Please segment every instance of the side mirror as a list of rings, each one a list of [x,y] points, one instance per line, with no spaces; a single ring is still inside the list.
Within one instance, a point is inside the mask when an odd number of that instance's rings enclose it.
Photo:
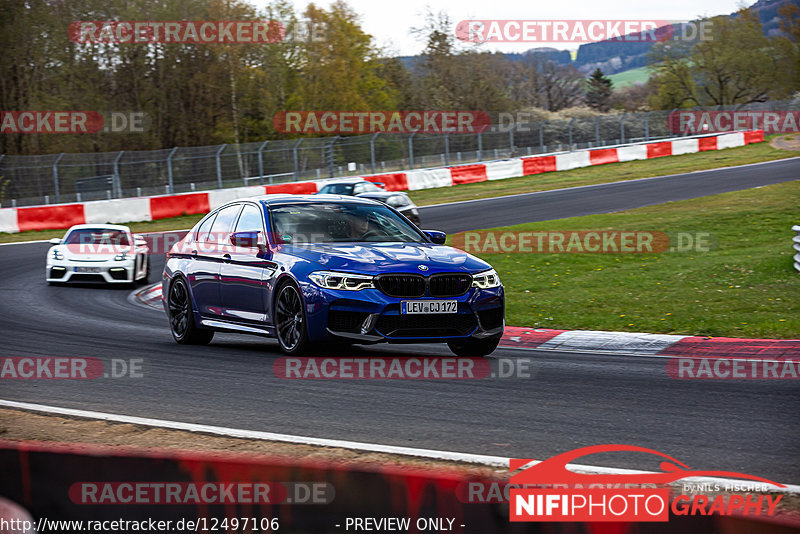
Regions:
[[[137,245],[146,245],[146,241],[144,237],[140,235],[136,234],[133,235],[134,243]]]
[[[260,232],[256,231],[247,231],[245,232],[237,232],[230,235],[230,243],[236,247],[257,248],[260,243],[263,244],[263,240],[259,241]]]
[[[49,243],[53,245],[57,245],[61,244],[62,240],[59,238],[51,238],[49,241]]]
[[[379,182],[372,182],[376,185],[383,189],[385,189],[385,183]]]
[[[440,231],[432,230],[423,230],[426,236],[435,244],[444,244],[446,240],[446,233]]]

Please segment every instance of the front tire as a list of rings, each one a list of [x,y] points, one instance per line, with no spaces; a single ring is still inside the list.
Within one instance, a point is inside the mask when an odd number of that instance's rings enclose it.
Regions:
[[[211,342],[215,331],[196,328],[194,319],[191,298],[187,284],[183,278],[176,278],[170,286],[167,302],[167,307],[171,333],[177,343],[191,345],[205,345]]]
[[[276,335],[281,349],[284,353],[292,355],[303,353],[310,348],[302,297],[298,288],[292,282],[287,282],[279,288],[275,302],[275,308],[274,315]]]
[[[482,339],[470,339],[463,341],[452,341],[448,342],[448,346],[453,353],[461,357],[480,357],[489,355],[496,349],[503,335],[496,336]]]

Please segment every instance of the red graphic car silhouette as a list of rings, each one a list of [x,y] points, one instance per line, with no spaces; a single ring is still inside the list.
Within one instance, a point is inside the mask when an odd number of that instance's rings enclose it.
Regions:
[[[774,485],[781,488],[786,486],[767,479],[738,472],[705,470],[692,470],[685,464],[659,451],[637,446],[612,444],[585,447],[566,452],[540,462],[510,477],[510,483],[531,485],[542,484],[636,484],[667,484],[684,478],[701,476],[745,479]],[[578,473],[567,469],[567,465],[579,457],[598,453],[618,451],[627,452],[643,452],[659,456],[668,460],[660,462],[661,473],[611,474],[590,474]],[[510,468],[512,472],[536,460],[528,459],[510,459]]]

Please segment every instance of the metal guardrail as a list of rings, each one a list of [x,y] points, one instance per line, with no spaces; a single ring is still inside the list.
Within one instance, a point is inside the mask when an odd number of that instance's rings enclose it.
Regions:
[[[0,155],[0,207],[9,207],[72,202],[88,199],[83,190],[83,180],[94,177],[113,176],[106,191],[92,191],[92,197],[117,198],[159,195],[243,186],[404,171],[411,169],[458,165],[508,158],[656,140],[675,137],[668,124],[670,110],[635,113],[619,113],[521,123],[511,130],[494,125],[488,132],[465,134],[393,134],[381,133],[352,136],[286,139],[199,147],[178,147],[156,150],[95,153],[68,153],[30,156]],[[749,105],[739,110],[781,110],[798,108],[800,101],[774,101]]]
[[[797,234],[793,239],[793,247],[796,252],[793,258],[794,262],[794,268],[800,273],[800,225],[796,225],[792,228]]]

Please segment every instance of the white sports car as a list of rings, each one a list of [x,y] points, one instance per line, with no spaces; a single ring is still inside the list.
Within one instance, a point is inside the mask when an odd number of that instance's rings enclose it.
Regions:
[[[132,234],[128,226],[105,224],[82,224],[71,227],[66,233],[63,239],[54,238],[49,241],[53,246],[48,250],[46,262],[46,279],[48,283],[53,283],[94,281],[115,284],[123,283],[133,285],[140,281],[146,282],[150,273],[149,248],[143,236]]]

